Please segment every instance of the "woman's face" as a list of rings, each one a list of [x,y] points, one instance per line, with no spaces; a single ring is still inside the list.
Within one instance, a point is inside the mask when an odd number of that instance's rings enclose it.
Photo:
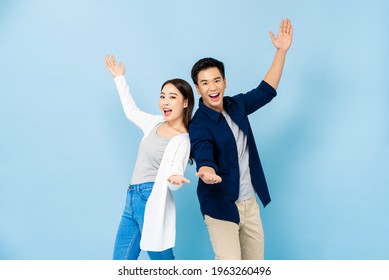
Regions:
[[[168,83],[162,89],[160,96],[159,106],[161,111],[163,115],[167,121],[174,121],[183,118],[183,111],[188,105],[187,99],[184,99],[184,97],[178,89],[172,84]]]

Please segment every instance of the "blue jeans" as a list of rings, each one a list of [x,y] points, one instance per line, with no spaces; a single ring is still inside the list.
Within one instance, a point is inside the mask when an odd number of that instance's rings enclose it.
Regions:
[[[144,218],[145,206],[153,187],[153,182],[149,183],[144,183],[136,185],[130,185],[127,192],[126,204],[117,233],[114,250],[113,257],[114,260],[134,260],[138,259],[141,250],[140,247],[140,241]],[[173,249],[171,248],[160,252],[147,251],[148,255],[151,260],[174,260]]]

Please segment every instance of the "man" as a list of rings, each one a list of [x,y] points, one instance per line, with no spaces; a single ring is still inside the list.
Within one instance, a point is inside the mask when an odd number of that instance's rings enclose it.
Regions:
[[[213,58],[204,58],[198,61],[192,68],[192,78],[198,92],[201,96],[198,108],[190,124],[189,131],[191,142],[191,153],[196,162],[197,174],[199,179],[197,192],[201,210],[205,220],[216,259],[264,259],[264,239],[258,204],[255,197],[256,192],[264,207],[270,202],[270,196],[250,125],[248,115],[254,112],[269,102],[276,96],[276,92],[281,76],[287,51],[291,45],[293,29],[289,19],[283,19],[276,38],[272,32],[268,32],[276,49],[276,53],[273,62],[264,79],[258,87],[245,94],[239,94],[232,97],[224,97],[226,82],[223,63]]]

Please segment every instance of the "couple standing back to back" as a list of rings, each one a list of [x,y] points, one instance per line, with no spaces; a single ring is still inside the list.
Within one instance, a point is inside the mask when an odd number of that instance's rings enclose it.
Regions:
[[[223,95],[227,86],[223,63],[213,58],[204,58],[195,63],[190,73],[197,92],[201,96],[198,108],[192,119],[194,100],[192,88],[184,79],[173,79],[166,81],[161,88],[159,105],[162,115],[154,115],[143,112],[137,106],[130,92],[124,77],[125,69],[123,63],[118,64],[113,56],[107,56],[105,62],[108,69],[113,76],[125,114],[129,120],[142,129],[144,135],[139,146],[137,158],[130,185],[127,191],[126,203],[117,234],[114,249],[114,259],[137,259],[141,250],[146,250],[151,260],[174,260],[173,248],[175,244],[175,204],[171,191],[177,190],[189,181],[184,175],[187,164],[193,158],[196,163],[198,182],[197,192],[201,211],[208,230],[212,246],[216,259],[249,260],[264,259],[264,237],[258,205],[255,196],[255,192],[265,207],[270,201],[270,197],[248,116],[272,100],[276,95],[276,90],[280,81],[287,52],[292,42],[293,28],[288,18],[281,21],[277,36],[269,32],[271,39],[276,51],[272,64],[264,78],[256,88],[246,93],[229,97]]]

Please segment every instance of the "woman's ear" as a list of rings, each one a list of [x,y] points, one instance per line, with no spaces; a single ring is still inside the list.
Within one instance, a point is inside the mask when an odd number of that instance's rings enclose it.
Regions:
[[[184,108],[187,108],[188,106],[188,99],[185,99],[184,102]]]

